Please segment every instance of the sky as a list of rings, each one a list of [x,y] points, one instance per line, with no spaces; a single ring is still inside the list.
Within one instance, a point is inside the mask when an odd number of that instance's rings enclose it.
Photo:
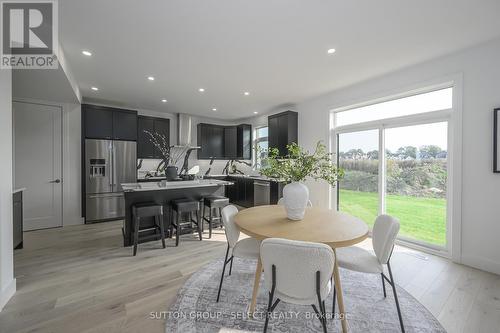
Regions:
[[[440,147],[444,150],[447,150],[447,122],[436,123],[386,129],[385,133],[386,149],[395,152],[398,148],[406,146],[412,146],[419,147],[425,145],[436,145]],[[340,135],[339,144],[339,151],[345,152],[351,149],[361,149],[365,152],[374,150],[378,150],[378,130],[370,130],[366,131],[348,133]]]

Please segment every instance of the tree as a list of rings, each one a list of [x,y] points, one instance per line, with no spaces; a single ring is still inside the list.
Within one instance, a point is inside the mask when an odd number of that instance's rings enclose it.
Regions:
[[[378,150],[373,150],[368,152],[367,151],[366,155],[368,159],[373,160],[378,160],[379,158],[379,154]]]
[[[405,147],[401,147],[397,150],[396,154],[398,158],[402,160],[407,159],[416,159],[417,153],[417,148],[412,146],[407,146]]]
[[[440,152],[441,153],[443,151],[441,148],[435,145],[423,145],[425,146],[421,146],[419,150],[420,158],[423,159],[427,159],[436,158]]]

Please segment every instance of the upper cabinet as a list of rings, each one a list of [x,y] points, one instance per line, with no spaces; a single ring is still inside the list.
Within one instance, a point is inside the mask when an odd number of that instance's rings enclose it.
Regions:
[[[199,123],[197,129],[197,144],[202,148],[198,150],[198,159],[251,159],[251,125],[225,126],[203,123]]]
[[[291,111],[287,111],[278,114],[272,115],[268,117],[269,143],[269,148],[278,148],[281,156],[286,156],[288,153],[288,149],[285,147],[293,142],[298,143],[298,113]]]
[[[151,142],[150,137],[145,131],[152,133],[158,133],[164,136],[166,140],[167,145],[169,145],[170,127],[170,119],[152,117],[142,116],[138,116],[137,149],[137,158],[152,158],[159,159],[163,158],[161,153]]]
[[[85,138],[98,139],[108,139],[132,141],[137,141],[137,111],[126,110],[108,107],[83,104],[82,107],[82,115]]]

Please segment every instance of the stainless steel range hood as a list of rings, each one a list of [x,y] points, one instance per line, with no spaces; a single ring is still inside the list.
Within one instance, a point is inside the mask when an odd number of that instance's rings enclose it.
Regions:
[[[196,146],[192,144],[192,119],[191,115],[179,113],[177,116],[177,140],[176,147],[187,147],[195,149],[200,149],[201,147]]]

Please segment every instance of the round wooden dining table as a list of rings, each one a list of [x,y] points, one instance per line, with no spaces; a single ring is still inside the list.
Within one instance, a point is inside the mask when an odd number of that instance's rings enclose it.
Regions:
[[[263,240],[267,238],[282,238],[286,239],[322,243],[331,246],[335,253],[335,248],[350,246],[358,243],[367,238],[369,229],[366,223],[359,219],[350,215],[329,209],[312,207],[307,208],[303,219],[299,221],[294,221],[287,218],[284,206],[276,205],[254,207],[240,211],[235,217],[235,222],[243,233],[256,239]],[[344,309],[343,296],[337,262],[334,264],[334,280],[337,292],[337,296],[343,332],[347,332],[347,322]],[[256,268],[252,298],[249,310],[250,314],[254,314],[262,269],[262,265],[259,257]]]

